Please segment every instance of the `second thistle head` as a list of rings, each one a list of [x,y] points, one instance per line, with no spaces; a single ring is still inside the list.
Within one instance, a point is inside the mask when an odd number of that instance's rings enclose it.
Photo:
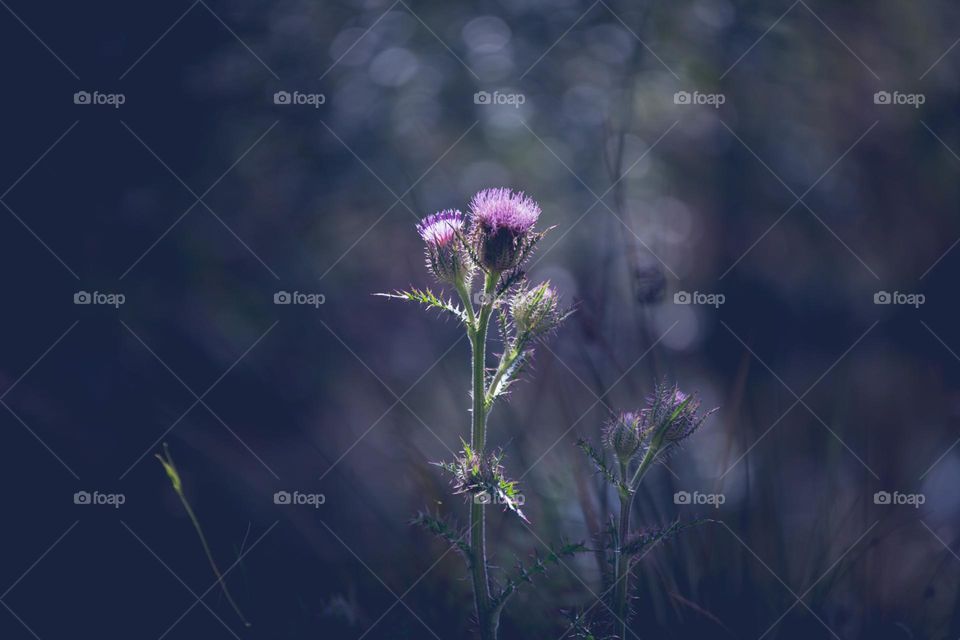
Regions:
[[[472,217],[471,240],[477,261],[486,271],[497,273],[508,271],[519,266],[527,256],[541,235],[532,230],[542,211],[537,202],[522,193],[503,188],[481,190],[470,202],[470,212]]]
[[[458,210],[444,210],[423,219],[417,226],[417,230],[425,244],[427,266],[440,282],[451,283],[464,279],[468,276],[471,269],[462,240],[462,234],[465,223],[464,215]]]

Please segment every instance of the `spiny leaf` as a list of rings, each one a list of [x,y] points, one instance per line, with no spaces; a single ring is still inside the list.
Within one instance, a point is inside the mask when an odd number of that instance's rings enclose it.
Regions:
[[[629,538],[623,548],[623,553],[628,556],[632,557],[640,554],[647,550],[658,542],[667,540],[674,537],[684,530],[691,528],[710,521],[709,519],[698,519],[686,523],[682,523],[678,520],[662,528],[651,528]]]
[[[629,494],[629,489],[625,483],[619,479],[617,475],[610,468],[602,455],[590,442],[583,438],[578,438],[576,445],[590,458],[599,474],[609,483],[616,488],[623,494]]]
[[[425,512],[420,512],[412,519],[410,524],[423,527],[428,531],[443,540],[462,553],[469,562],[471,555],[469,544],[465,540],[467,536],[465,531],[461,531],[453,522]]]
[[[464,442],[462,455],[453,462],[432,463],[453,476],[451,482],[454,495],[465,495],[479,504],[499,504],[506,510],[512,511],[525,521],[529,522],[522,511],[523,497],[519,491],[517,482],[506,478],[502,462],[503,452],[494,452],[482,457],[478,455]]]
[[[413,288],[409,290],[398,290],[392,293],[378,293],[373,295],[389,298],[415,302],[422,304],[428,308],[432,308],[452,314],[458,318],[461,322],[467,322],[467,317],[465,311],[460,307],[454,304],[452,299],[446,300],[442,299],[432,292],[429,288],[424,290]]]
[[[542,555],[539,551],[534,551],[530,562],[526,564],[522,560],[517,559],[514,573],[506,577],[504,586],[496,597],[496,606],[502,606],[507,599],[523,584],[533,584],[533,578],[546,573],[549,565],[558,565],[563,558],[574,557],[577,553],[586,552],[587,548],[582,542],[570,543],[562,543],[556,546],[551,545],[548,552]]]

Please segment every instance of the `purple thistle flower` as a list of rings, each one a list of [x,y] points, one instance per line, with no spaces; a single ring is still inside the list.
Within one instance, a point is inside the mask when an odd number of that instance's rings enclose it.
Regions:
[[[442,247],[451,244],[455,239],[458,232],[462,230],[465,222],[463,214],[459,210],[447,209],[426,217],[417,224],[417,230],[421,237],[426,243]]]
[[[505,188],[496,188],[479,191],[470,202],[473,242],[478,262],[488,271],[501,272],[517,267],[524,259],[540,236],[531,230],[540,216],[541,210],[537,202],[522,193]]]
[[[487,229],[494,230],[506,228],[517,234],[525,233],[531,229],[540,216],[541,210],[537,203],[522,192],[514,192],[506,188],[493,188],[478,192],[471,201],[470,208],[475,223],[482,225]]]
[[[470,269],[461,240],[461,233],[465,223],[465,218],[459,210],[447,209],[431,215],[423,219],[417,226],[417,231],[425,243],[427,267],[440,282],[452,283],[469,275]]]

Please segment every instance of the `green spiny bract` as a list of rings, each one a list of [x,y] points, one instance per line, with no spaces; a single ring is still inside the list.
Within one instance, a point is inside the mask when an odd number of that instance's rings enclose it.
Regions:
[[[501,450],[485,455],[480,455],[468,445],[464,444],[462,454],[452,463],[435,463],[440,467],[452,475],[451,483],[454,495],[464,495],[475,502],[482,504],[501,504],[505,510],[513,511],[524,521],[529,522],[521,509],[526,499],[518,488],[517,482],[507,478],[502,464],[503,454]]]

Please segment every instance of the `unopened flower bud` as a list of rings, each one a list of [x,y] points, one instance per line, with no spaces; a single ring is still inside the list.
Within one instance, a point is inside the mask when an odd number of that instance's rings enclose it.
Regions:
[[[628,462],[640,448],[642,439],[641,435],[642,421],[640,414],[633,412],[621,412],[608,423],[604,435],[605,444],[612,449],[622,463]]]
[[[534,288],[517,292],[510,300],[510,311],[513,322],[519,335],[527,337],[535,337],[551,330],[561,321],[563,316],[559,309],[559,296],[549,282],[544,282]]]

